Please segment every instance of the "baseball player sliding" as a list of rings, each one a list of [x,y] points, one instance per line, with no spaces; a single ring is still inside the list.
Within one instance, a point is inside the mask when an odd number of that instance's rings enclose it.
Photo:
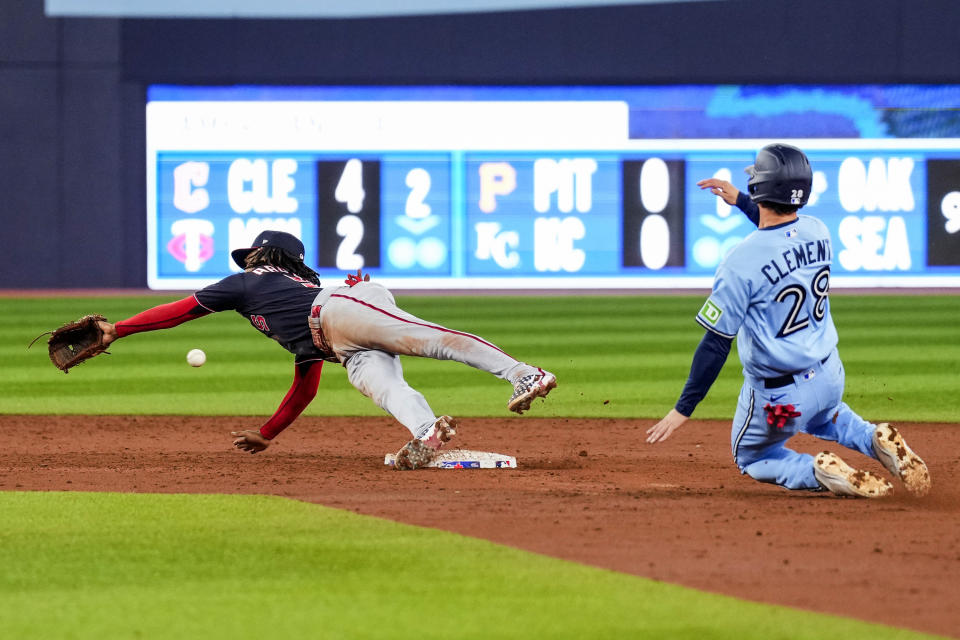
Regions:
[[[266,336],[273,339],[295,356],[294,382],[276,411],[259,430],[233,431],[235,448],[254,453],[267,449],[274,438],[300,415],[317,393],[323,361],[340,362],[346,369],[350,383],[403,424],[414,437],[397,454],[396,469],[414,469],[426,465],[456,432],[457,420],[449,416],[435,416],[422,395],[404,381],[399,356],[406,355],[458,361],[509,381],[514,387],[507,409],[521,414],[529,408],[533,399],[546,396],[557,384],[554,374],[519,361],[480,337],[429,323],[398,308],[390,291],[359,273],[349,276],[343,286],[321,288],[318,274],[304,264],[304,245],[293,235],[278,231],[265,231],[258,235],[252,247],[234,250],[231,257],[243,270],[178,301],[160,305],[115,323],[99,320],[103,347],[120,338],[144,331],[170,328],[217,311],[235,310]]]
[[[828,490],[837,494],[875,498],[890,495],[894,485],[875,474],[854,468],[834,453],[804,454],[789,449],[785,443],[799,431],[834,442],[878,460],[914,494],[925,495],[932,485],[926,463],[911,450],[898,430],[886,423],[875,425],[858,416],[842,399],[845,373],[837,349],[838,336],[830,314],[829,293],[832,247],[828,229],[819,219],[797,213],[808,201],[813,176],[807,157],[801,150],[786,144],[770,144],[759,151],[754,164],[747,169],[749,198],[724,180],[710,179],[697,183],[743,211],[759,227],[729,253],[718,267],[711,294],[695,318],[707,330],[694,354],[689,377],[675,408],[647,431],[647,443],[662,442],[683,425],[719,375],[736,336],[744,377],[731,432],[732,453],[739,470],[759,481],[773,483],[793,490]]]

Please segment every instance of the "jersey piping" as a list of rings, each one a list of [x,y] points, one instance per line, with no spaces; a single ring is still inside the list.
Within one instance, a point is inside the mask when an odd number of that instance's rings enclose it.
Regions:
[[[453,330],[443,327],[431,324],[413,321],[396,315],[374,305],[350,296],[335,293],[329,297],[334,298],[341,298],[355,302],[399,321],[458,335],[475,340],[485,345],[509,356],[506,352],[494,345],[472,334]]]
[[[732,335],[724,333],[720,331],[708,324],[702,320],[697,315],[696,321],[707,330],[718,335],[727,339],[732,340],[736,338],[736,334]]]

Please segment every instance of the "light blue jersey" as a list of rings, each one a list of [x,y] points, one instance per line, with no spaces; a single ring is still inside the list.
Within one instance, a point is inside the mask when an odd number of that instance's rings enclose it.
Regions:
[[[731,445],[734,458],[741,471],[760,481],[778,484],[787,488],[816,490],[821,488],[814,471],[813,456],[786,448],[786,441],[800,431],[824,440],[834,441],[874,458],[871,439],[875,426],[861,418],[841,400],[846,377],[836,348],[838,337],[831,317],[828,297],[832,252],[829,231],[819,219],[801,214],[795,220],[755,231],[729,253],[717,270],[712,293],[697,316],[697,321],[710,331],[732,340],[736,336],[744,377],[731,432]],[[796,414],[779,427],[771,424],[767,411],[778,405],[790,407]]]
[[[830,490],[836,493],[876,497],[887,494],[890,486],[880,478],[847,465],[833,452],[816,457],[790,449],[786,444],[795,434],[804,433],[825,441],[832,441],[877,460],[907,483],[903,468],[888,463],[891,427],[880,429],[854,412],[843,400],[845,372],[837,347],[838,335],[832,319],[829,298],[832,251],[830,233],[821,219],[793,213],[807,204],[814,174],[802,150],[777,142],[759,150],[755,164],[748,168],[748,193],[737,192],[736,205],[753,223],[763,226],[735,246],[718,266],[711,294],[695,318],[707,330],[694,353],[687,382],[673,409],[649,431],[648,442],[662,441],[691,415],[718,377],[736,338],[744,376],[731,426],[731,452],[740,471],[755,479],[795,490]],[[735,188],[725,181],[713,177],[696,183],[728,202]],[[929,477],[918,475],[913,489],[929,489]],[[897,446],[898,461],[908,448]],[[917,458],[921,474],[927,474],[925,465]]]
[[[830,266],[832,253],[829,231],[820,219],[800,214],[796,220],[753,232],[729,253],[718,268],[711,295],[697,315],[697,321],[707,329],[727,338],[736,338],[745,376],[763,378],[802,371],[826,358],[834,351],[838,340],[829,307]]]

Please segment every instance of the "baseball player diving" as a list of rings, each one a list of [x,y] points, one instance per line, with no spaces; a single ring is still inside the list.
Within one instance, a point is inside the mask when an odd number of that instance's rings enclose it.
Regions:
[[[426,465],[456,432],[457,419],[435,415],[422,395],[404,381],[399,355],[458,361],[511,382],[514,389],[507,408],[520,414],[530,408],[533,399],[546,396],[557,384],[555,375],[517,360],[483,338],[424,321],[398,308],[390,291],[360,273],[348,276],[344,285],[321,288],[318,274],[304,264],[304,245],[293,235],[278,231],[260,232],[251,247],[233,250],[231,257],[243,269],[183,299],[149,309],[113,324],[98,316],[97,324],[102,334],[95,354],[116,340],[139,332],[170,328],[214,312],[235,310],[265,336],[273,339],[295,356],[293,383],[274,414],[257,430],[233,431],[234,447],[254,454],[267,449],[278,434],[293,422],[316,396],[323,361],[338,362],[346,368],[350,383],[404,425],[414,437],[397,454],[396,469],[414,469]]]
[[[718,267],[710,296],[695,318],[706,331],[694,354],[689,377],[674,408],[648,431],[647,443],[661,443],[686,422],[718,376],[736,337],[744,378],[731,430],[732,455],[741,472],[759,481],[773,483],[792,490],[829,491],[841,495],[877,498],[892,494],[893,484],[869,471],[856,469],[834,453],[824,452],[814,456],[793,451],[785,445],[798,431],[839,444],[880,461],[913,495],[926,495],[932,485],[927,467],[893,426],[885,423],[876,425],[861,418],[842,399],[845,380],[844,368],[837,351],[838,336],[831,317],[829,300],[830,270],[833,253],[829,231],[821,220],[797,212],[807,203],[812,183],[812,170],[804,152],[787,144],[770,144],[759,151],[753,165],[747,168],[749,197],[721,179],[706,179],[697,184],[741,209],[759,228],[731,250]]]

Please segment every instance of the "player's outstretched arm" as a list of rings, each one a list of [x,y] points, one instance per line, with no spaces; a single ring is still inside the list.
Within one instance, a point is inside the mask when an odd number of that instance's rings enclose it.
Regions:
[[[296,364],[293,383],[277,410],[265,424],[257,431],[247,430],[231,432],[234,437],[233,446],[239,449],[253,454],[267,449],[274,438],[297,418],[315,397],[318,389],[323,364],[323,360],[312,360]]]
[[[647,443],[654,443],[661,442],[669,438],[671,434],[688,420],[688,416],[684,416],[675,409],[671,409],[669,413],[661,420],[647,431]]]
[[[116,339],[140,332],[171,328],[188,321],[210,314],[210,310],[201,306],[193,295],[177,301],[163,304],[150,308],[124,320],[119,321],[113,325],[113,333]]]
[[[678,428],[685,423],[699,402],[703,399],[718,376],[730,351],[732,341],[711,331],[706,331],[694,354],[688,379],[681,395],[674,408],[659,422],[648,430],[647,442],[651,444],[664,441]]]

